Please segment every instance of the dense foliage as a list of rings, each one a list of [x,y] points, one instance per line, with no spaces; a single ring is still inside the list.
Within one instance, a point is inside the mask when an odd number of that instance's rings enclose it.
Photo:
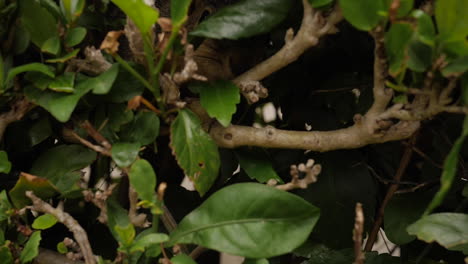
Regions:
[[[358,263],[468,263],[468,149],[465,142],[468,127],[468,0],[243,0],[239,1],[203,0],[0,0],[0,263],[65,263],[66,259],[91,263],[216,263],[218,252],[245,257],[244,263]],[[379,254],[371,249],[382,229],[391,243],[388,253],[399,250],[401,254]]]

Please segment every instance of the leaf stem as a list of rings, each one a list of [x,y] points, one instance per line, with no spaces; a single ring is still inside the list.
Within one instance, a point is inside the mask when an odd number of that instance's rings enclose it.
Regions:
[[[148,81],[141,75],[135,70],[124,60],[117,54],[112,54],[115,60],[120,64],[131,74],[137,79],[147,88],[154,93],[154,89]]]

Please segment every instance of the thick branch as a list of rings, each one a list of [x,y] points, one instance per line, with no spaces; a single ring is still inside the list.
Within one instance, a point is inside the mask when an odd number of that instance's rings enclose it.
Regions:
[[[293,36],[292,28],[288,30],[285,39],[285,45],[274,55],[243,74],[234,79],[234,82],[241,83],[251,81],[259,81],[298,59],[308,48],[317,45],[320,37],[326,34],[334,33],[338,30],[334,27],[342,18],[342,15],[339,9],[334,10],[326,20],[322,17],[321,13],[312,8],[307,0],[303,0],[304,14],[301,26],[296,36]]]
[[[88,240],[87,233],[73,217],[59,208],[55,208],[38,197],[34,195],[33,191],[26,191],[26,196],[32,200],[33,204],[32,209],[39,212],[46,213],[50,214],[57,218],[57,220],[66,226],[73,234],[76,241],[79,245],[84,257],[86,264],[95,264],[96,262],[95,258]]]
[[[416,131],[419,126],[419,122],[407,122],[403,121],[393,126],[385,132],[374,131],[377,121],[373,119],[368,121],[363,120],[350,127],[331,131],[293,131],[277,129],[272,127],[258,128],[232,125],[226,128],[218,124],[214,125],[209,132],[212,137],[220,147],[229,148],[234,148],[242,146],[254,146],[272,148],[302,149],[323,152],[340,149],[350,149],[359,148],[371,144],[380,143],[408,138]]]

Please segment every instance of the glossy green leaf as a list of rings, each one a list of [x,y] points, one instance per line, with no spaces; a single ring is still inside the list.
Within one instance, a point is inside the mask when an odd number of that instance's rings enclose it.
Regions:
[[[0,173],[9,173],[11,169],[11,163],[8,159],[8,155],[7,152],[3,151],[0,151]]]
[[[417,30],[416,32],[419,40],[425,44],[429,45],[430,46],[434,46],[434,43],[436,35],[435,28],[431,17],[427,14],[421,10],[417,10],[413,11],[412,16],[417,19]]]
[[[293,2],[289,0],[268,0],[256,1],[244,0],[224,8],[217,12],[201,23],[191,33],[192,35],[219,39],[223,38],[230,39],[235,39],[244,38],[268,32],[285,18]]]
[[[32,226],[34,229],[38,229],[42,230],[47,229],[53,226],[57,223],[57,218],[54,216],[50,214],[44,214],[36,218],[32,224]]]
[[[155,24],[159,17],[159,12],[149,6],[145,4],[143,0],[110,0],[115,4],[129,17],[130,17],[135,24],[139,29],[142,34],[145,34],[150,31],[151,27]]]
[[[85,37],[87,32],[86,28],[82,27],[77,27],[70,29],[65,36],[65,45],[69,46],[67,47],[72,47],[82,42]]]
[[[269,181],[267,180],[273,179],[279,182],[283,182],[274,169],[270,161],[264,152],[260,151],[250,150],[240,150],[235,152],[238,158],[241,168],[246,172],[249,177],[258,181],[261,183],[265,183]]]
[[[156,176],[154,171],[150,163],[144,159],[140,159],[135,162],[132,166],[129,173],[129,179],[132,186],[136,191],[138,193],[138,197],[142,200],[152,201],[155,193],[156,183]]]
[[[368,31],[375,27],[383,17],[378,13],[382,11],[386,11],[384,7],[384,1],[380,0],[340,0],[339,2],[345,19],[358,29]]]
[[[468,32],[468,17],[466,14],[466,10],[468,10],[468,0],[437,0],[435,7],[435,13],[437,28],[438,28],[441,39],[446,42],[454,40],[466,39]]]
[[[424,215],[428,215],[430,213],[442,203],[445,197],[449,191],[454,181],[458,166],[458,155],[463,145],[465,139],[468,135],[468,117],[465,117],[461,136],[456,140],[451,149],[445,160],[442,174],[441,179],[441,185],[439,191],[436,193],[431,202],[426,209]]]
[[[8,83],[17,75],[24,72],[31,72],[31,71],[35,72],[39,72],[44,74],[50,77],[55,77],[55,75],[53,71],[47,66],[43,64],[39,63],[31,63],[12,68],[8,73],[6,78],[5,83]]]
[[[206,193],[212,185],[217,177],[220,164],[220,159],[217,146],[208,134],[202,129],[200,120],[194,113],[187,109],[182,109],[171,125],[171,140],[170,145],[178,163],[185,173],[194,183],[196,189],[202,196]]]
[[[60,3],[60,8],[62,13],[66,18],[69,23],[71,23],[77,19],[81,14],[83,11],[85,3],[85,0],[61,0]]]
[[[0,246],[0,263],[5,264],[13,264],[14,262],[14,260],[10,250],[8,246]]]
[[[197,264],[190,256],[183,254],[179,254],[175,256],[170,260],[172,264]]]
[[[123,244],[124,238],[121,238],[119,234],[115,229],[116,226],[120,226],[122,228],[128,227],[129,229],[132,228],[127,226],[131,225],[128,215],[128,212],[124,209],[121,206],[118,202],[112,199],[108,199],[107,202],[107,216],[108,222],[107,226],[108,226],[110,231],[116,240]]]
[[[468,56],[468,40],[456,40],[458,41],[447,42],[449,43],[444,43],[443,50],[443,52],[452,57],[467,56]]]
[[[48,76],[40,72],[30,71],[31,72],[27,72],[24,76],[24,79],[27,80],[33,84],[33,85],[41,90],[45,90],[54,79],[54,78]]]
[[[98,77],[87,79],[76,84],[75,88],[73,93],[59,93],[51,91],[42,91],[32,86],[27,86],[25,89],[25,94],[28,99],[41,106],[49,112],[58,120],[62,122],[68,121],[80,98],[90,91],[94,87],[95,79],[99,79],[99,75]]]
[[[451,75],[457,75],[462,74],[468,70],[468,56],[464,56],[456,59],[451,62],[446,66],[442,69],[442,74],[447,77]]]
[[[168,241],[169,240],[169,236],[165,234],[161,233],[152,233],[139,237],[137,237],[131,247],[130,252],[140,251],[144,253],[145,249],[151,246],[156,245],[160,248],[160,244]]]
[[[297,196],[262,184],[250,183],[243,183],[228,186],[213,194],[199,207],[186,216],[180,223],[176,230],[171,235],[171,242],[195,244],[230,254],[252,258],[266,258],[287,253],[301,245],[308,237],[319,217],[319,209]]]
[[[236,106],[240,101],[240,96],[238,87],[230,81],[225,81],[222,80],[211,83],[198,83],[196,88],[200,94],[200,102],[204,109],[206,110],[210,117],[215,118],[224,126],[226,127],[230,124],[232,116],[236,111]]]
[[[411,234],[416,235],[419,239],[429,243],[436,242],[450,250],[456,250],[463,251],[464,254],[468,254],[468,214],[452,213],[439,213],[435,214],[427,215],[408,227],[408,232]]]
[[[13,188],[9,191],[9,195],[14,206],[19,209],[31,204],[31,200],[25,196],[25,192],[29,190],[33,191],[35,195],[43,199],[47,199],[53,196],[57,193],[57,189],[51,184],[49,180],[39,177],[32,175],[25,174],[21,174],[18,180]]]
[[[80,145],[60,145],[49,149],[41,154],[34,162],[31,169],[31,174],[33,174],[50,180],[60,191],[65,192],[71,189],[76,182],[80,177],[79,173],[75,175],[70,173],[83,168],[92,163],[96,158],[96,152]]]
[[[42,52],[49,53],[55,55],[59,53],[60,51],[60,40],[58,36],[53,36],[45,41],[40,47]]]
[[[61,57],[53,59],[50,59],[46,60],[46,62],[51,63],[63,63],[76,57],[80,50],[81,49],[76,49]]]
[[[312,7],[317,8],[328,5],[329,4],[333,2],[333,0],[308,0],[309,4],[310,3]]]
[[[384,219],[384,229],[389,240],[398,245],[403,245],[412,241],[417,237],[409,235],[406,229],[409,225],[413,223],[421,217],[430,199],[431,198],[426,195],[410,193],[396,196],[393,197],[388,204],[385,210]]]
[[[62,19],[64,18],[61,12],[60,8],[57,3],[53,0],[39,0],[40,3],[42,7],[46,8],[58,21],[58,19]]]
[[[269,264],[269,261],[266,259],[247,259],[242,263],[245,264]]]
[[[110,90],[116,79],[119,71],[119,64],[115,63],[107,70],[98,76],[92,79],[91,83],[88,85],[92,86],[94,95],[95,94],[107,94]]]
[[[20,259],[21,263],[27,263],[31,261],[38,255],[39,251],[39,244],[41,240],[41,231],[37,231],[33,232],[28,241],[25,245],[23,250],[21,251],[19,260]]]
[[[385,45],[389,62],[389,71],[392,76],[396,76],[402,71],[406,64],[407,54],[407,49],[410,42],[413,34],[413,30],[410,24],[406,23],[396,23],[391,26],[390,30],[386,33],[385,38]]]
[[[170,7],[172,24],[175,29],[180,28],[181,25],[186,21],[188,12],[191,2],[191,0],[171,0],[171,9]]]
[[[138,142],[142,145],[146,145],[154,142],[159,133],[160,123],[159,118],[156,114],[152,112],[148,112],[140,111],[136,115],[133,121],[127,125],[123,127],[121,132],[119,135],[122,141],[133,142]]]
[[[52,14],[49,13],[47,9],[42,7],[37,1],[33,0],[19,0],[20,7],[21,19],[22,24],[26,29],[31,37],[31,41],[37,46],[41,48],[46,41],[54,37],[58,37],[57,24],[55,19]]]
[[[113,144],[111,151],[112,158],[115,163],[120,167],[124,168],[129,166],[135,161],[137,157],[139,152],[140,144],[138,143],[124,143],[121,142]]]
[[[76,74],[72,72],[66,72],[62,75],[58,76],[53,80],[49,83],[48,88],[53,91],[58,92],[69,93],[73,93],[74,91],[75,77]]]

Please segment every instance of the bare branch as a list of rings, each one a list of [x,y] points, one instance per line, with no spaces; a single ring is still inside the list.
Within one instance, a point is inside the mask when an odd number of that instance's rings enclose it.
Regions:
[[[110,151],[103,147],[98,145],[95,145],[87,140],[81,137],[73,131],[71,131],[70,134],[79,142],[85,146],[93,150],[106,156],[110,157],[111,155]]]
[[[23,117],[29,110],[31,105],[29,101],[27,99],[23,98],[14,102],[11,107],[11,110],[5,113],[0,114],[0,142],[3,138],[3,136],[6,129],[8,125],[14,122],[18,121],[23,118]]]
[[[275,186],[278,190],[289,191],[295,189],[305,189],[311,184],[317,182],[317,177],[321,171],[321,165],[315,163],[314,159],[309,159],[306,164],[302,163],[298,165],[291,165],[290,170],[290,174],[292,178],[291,182],[281,185],[275,185],[277,184],[276,180],[270,180],[267,185]],[[304,176],[301,180],[300,176],[301,172],[305,174],[305,178]]]
[[[66,226],[73,234],[75,239],[79,245],[84,257],[86,264],[95,264],[96,262],[92,249],[89,243],[88,237],[86,232],[72,216],[65,212],[60,208],[55,208],[38,197],[34,195],[33,191],[26,191],[26,195],[33,202],[32,209],[39,212],[46,213],[50,214],[57,218],[57,220]]]
[[[342,15],[340,9],[336,8],[329,16],[326,20],[319,11],[313,9],[307,0],[303,0],[304,12],[302,23],[300,28],[296,36],[294,36],[293,30],[289,29],[286,34],[285,40],[285,44],[278,52],[268,59],[257,65],[253,68],[234,79],[235,83],[239,84],[250,81],[259,81],[298,59],[306,50],[318,44],[320,37],[327,34],[337,33],[335,25],[342,20]]]
[[[365,257],[362,250],[362,241],[364,229],[364,216],[363,212],[362,205],[361,203],[357,203],[355,209],[355,223],[353,233],[354,248],[355,256],[355,260],[352,264],[364,264]]]
[[[112,193],[114,189],[117,185],[116,183],[112,183],[106,190],[102,191],[99,190],[94,193],[92,191],[88,190],[83,190],[83,195],[85,200],[89,202],[91,202],[97,207],[100,209],[100,214],[98,217],[98,221],[104,224],[107,223],[107,206],[106,202],[108,198]]]

